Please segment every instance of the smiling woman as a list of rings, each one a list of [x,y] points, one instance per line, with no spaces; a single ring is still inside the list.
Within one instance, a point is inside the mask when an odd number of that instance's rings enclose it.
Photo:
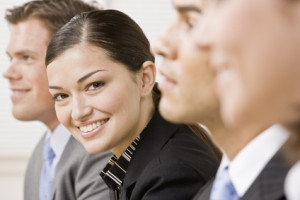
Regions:
[[[76,139],[81,142],[87,151],[95,153],[111,150],[114,154],[110,161],[100,174],[113,192],[115,199],[173,199],[191,199],[194,195],[215,173],[218,163],[217,159],[208,145],[197,137],[186,125],[169,123],[162,118],[158,112],[157,106],[160,95],[155,84],[156,69],[154,63],[154,57],[151,53],[149,43],[140,27],[129,17],[121,12],[113,10],[105,10],[81,14],[73,19],[61,29],[53,39],[48,47],[46,59],[49,88],[55,102],[55,107],[58,118],[71,132]]]

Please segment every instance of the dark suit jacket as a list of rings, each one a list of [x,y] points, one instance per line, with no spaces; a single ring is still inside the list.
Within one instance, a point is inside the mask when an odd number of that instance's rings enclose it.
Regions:
[[[121,200],[145,200],[149,199],[154,200],[186,200],[191,199],[202,186],[211,178],[215,175],[219,163],[216,158],[207,147],[187,126],[174,124],[166,122],[157,112],[142,133],[140,141],[127,170],[121,193]]]
[[[256,179],[240,200],[281,200],[285,199],[284,190],[284,183],[285,177],[291,165],[287,163],[283,156],[279,150],[273,157],[264,168],[263,170]],[[198,193],[194,198],[194,200],[205,200],[209,199],[210,194],[212,187],[213,179],[207,183]],[[247,173],[246,171],[245,169],[245,173]]]
[[[99,172],[106,164],[111,156],[111,153],[105,153],[94,155],[88,154],[80,143],[79,143],[72,137],[71,137],[66,145],[59,162],[56,167],[54,182],[53,181],[52,200],[88,200],[109,199],[109,191],[106,185],[99,176]],[[30,158],[25,175],[24,192],[24,200],[39,200],[39,188],[40,176],[42,165],[42,157],[45,134],[39,142]]]

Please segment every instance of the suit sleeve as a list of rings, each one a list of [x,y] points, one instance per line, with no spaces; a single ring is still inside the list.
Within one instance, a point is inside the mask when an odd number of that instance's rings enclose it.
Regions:
[[[79,169],[78,170],[75,182],[76,183],[75,187],[76,197],[77,200],[90,200],[109,199],[109,191],[107,186],[99,175],[101,171],[105,166],[110,158],[112,154],[109,152],[104,152],[106,153],[94,154],[96,155],[88,154],[85,156],[83,160],[79,161],[80,165]]]
[[[183,200],[192,199],[193,197],[205,183],[204,178],[196,171],[191,167],[182,163],[162,163],[160,164],[156,163],[155,165],[147,167],[148,169],[147,171],[146,169],[136,183],[131,195],[131,200]]]

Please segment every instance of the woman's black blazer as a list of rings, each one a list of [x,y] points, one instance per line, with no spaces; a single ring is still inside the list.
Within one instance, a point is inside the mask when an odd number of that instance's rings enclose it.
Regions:
[[[190,200],[204,184],[215,175],[219,163],[216,157],[211,151],[187,126],[180,124],[175,124],[165,121],[157,111],[147,126],[142,132],[140,142],[137,147],[128,167],[121,191],[121,200]]]

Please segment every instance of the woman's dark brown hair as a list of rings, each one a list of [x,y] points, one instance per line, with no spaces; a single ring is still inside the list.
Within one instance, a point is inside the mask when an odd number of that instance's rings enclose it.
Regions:
[[[84,43],[104,49],[110,58],[117,62],[124,63],[131,72],[138,72],[145,61],[150,61],[154,62],[154,57],[150,50],[150,45],[148,40],[140,27],[128,16],[120,11],[112,10],[99,10],[80,14],[75,17],[60,30],[57,33],[49,45],[46,57],[46,65],[47,65],[64,52],[78,44]]]
[[[67,50],[79,44],[86,44],[104,49],[109,57],[115,61],[124,64],[128,70],[134,73],[139,72],[142,66],[145,61],[155,61],[154,56],[151,52],[150,48],[150,44],[144,33],[137,23],[127,15],[119,11],[113,10],[99,10],[80,14],[75,17],[61,29],[57,33],[49,44],[46,56],[46,66]],[[190,127],[212,150],[216,154],[219,159],[220,157],[220,152],[212,142],[204,129],[197,125],[190,125]],[[156,85],[155,85],[152,92],[153,100],[157,110],[161,94]]]

